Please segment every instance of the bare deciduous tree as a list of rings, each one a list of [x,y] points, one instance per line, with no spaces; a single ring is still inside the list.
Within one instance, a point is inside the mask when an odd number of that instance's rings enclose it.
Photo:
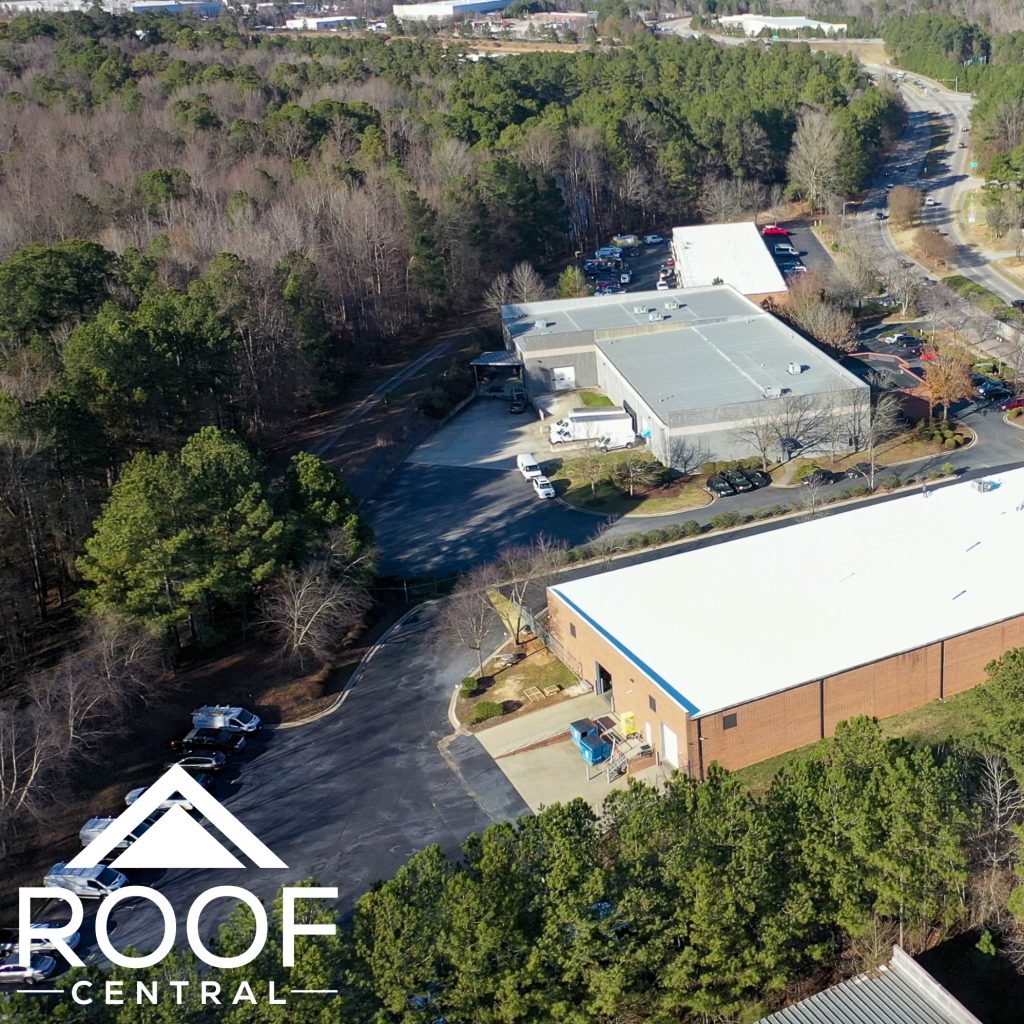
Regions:
[[[334,570],[329,556],[312,561],[301,569],[291,570],[279,577],[269,589],[262,603],[262,621],[276,641],[283,656],[295,662],[303,669],[312,661],[325,664],[350,629],[357,623],[372,603],[368,590],[358,578]]]
[[[890,220],[893,226],[899,228],[908,228],[918,223],[924,199],[923,193],[918,189],[903,185],[898,185],[889,192],[888,201]]]
[[[693,476],[699,472],[703,464],[709,460],[710,453],[705,444],[692,441],[685,437],[675,436],[670,438],[668,445],[667,457],[668,467],[683,476]]]
[[[957,249],[947,236],[934,227],[919,228],[915,233],[914,238],[915,243],[922,253],[942,266],[951,266]]]
[[[975,800],[981,811],[975,842],[976,857],[987,867],[1004,867],[1015,861],[1018,851],[1018,842],[1014,829],[1024,818],[1024,796],[1011,769],[1003,757],[993,754],[982,756],[979,768]]]
[[[511,279],[507,273],[502,272],[497,274],[491,284],[484,293],[484,301],[487,307],[493,309],[500,314],[502,306],[508,305],[514,301],[514,292]]]
[[[512,610],[506,625],[515,643],[519,645],[526,617],[525,613],[528,595],[535,591],[541,591],[557,567],[564,562],[565,544],[547,538],[542,534],[529,546],[513,547],[502,551],[494,567],[494,574],[512,606]]]
[[[742,427],[738,428],[734,431],[737,438],[742,442],[749,445],[761,459],[763,472],[768,472],[770,455],[776,451],[780,440],[776,418],[771,412],[765,412],[753,418]]]
[[[906,316],[916,303],[921,291],[921,283],[919,278],[910,266],[905,268],[894,260],[885,270],[885,284],[891,296],[899,302],[902,315]]]
[[[523,261],[516,264],[511,273],[511,286],[514,301],[526,303],[542,300],[547,297],[547,290],[541,277],[530,263]]]
[[[787,169],[791,186],[817,211],[825,209],[831,198],[839,193],[839,158],[841,147],[841,133],[833,115],[820,110],[808,109],[801,113],[793,138]]]
[[[487,638],[497,618],[495,610],[490,599],[489,592],[495,581],[493,567],[480,566],[463,575],[460,579],[451,597],[446,600],[441,615],[441,626],[451,639],[477,655],[479,676],[484,674],[482,650]]]

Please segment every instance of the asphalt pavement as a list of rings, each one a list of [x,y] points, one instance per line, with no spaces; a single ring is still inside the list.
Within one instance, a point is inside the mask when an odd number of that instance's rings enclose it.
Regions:
[[[435,843],[452,855],[469,834],[529,812],[525,804],[473,735],[454,737],[446,712],[455,682],[475,669],[475,654],[438,640],[438,604],[419,605],[373,654],[338,711],[308,726],[262,734],[215,795],[288,865],[286,870],[239,869],[129,873],[132,883],[156,886],[179,912],[179,934],[183,936],[183,913],[199,893],[214,885],[236,885],[248,889],[269,904],[281,886],[309,878],[340,889],[339,908],[348,915],[358,897],[379,880],[391,877],[414,853]],[[158,915],[148,903],[134,902],[117,908],[113,914],[115,943],[145,951],[153,948],[159,934]],[[214,903],[203,917],[202,935],[211,937],[230,905]],[[86,950],[92,948],[90,924],[82,931]],[[502,636],[497,628],[489,641],[495,647]]]

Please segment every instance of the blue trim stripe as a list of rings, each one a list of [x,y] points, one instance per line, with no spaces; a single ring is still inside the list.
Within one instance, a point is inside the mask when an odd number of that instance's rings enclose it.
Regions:
[[[553,592],[617,650],[653,680],[667,693],[689,712],[694,715],[700,715],[700,709],[680,694],[668,681],[639,658],[560,591],[556,588],[552,588]]]

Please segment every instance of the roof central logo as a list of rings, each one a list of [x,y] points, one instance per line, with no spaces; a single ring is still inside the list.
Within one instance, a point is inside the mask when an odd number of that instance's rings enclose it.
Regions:
[[[99,865],[142,822],[158,812],[160,805],[172,795],[181,795],[225,837],[259,868],[287,868],[286,864],[180,766],[174,764],[133,804],[121,814],[96,838],[67,864],[73,868],[90,868]],[[185,810],[176,806],[165,812],[112,862],[111,866],[118,868],[243,868],[243,862]]]

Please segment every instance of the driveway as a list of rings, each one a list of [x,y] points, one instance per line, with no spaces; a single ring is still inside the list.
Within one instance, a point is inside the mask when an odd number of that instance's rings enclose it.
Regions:
[[[542,462],[550,449],[544,441],[540,422],[529,415],[511,417],[504,402],[480,399],[439,430],[396,471],[381,494],[364,506],[382,553],[382,573],[406,577],[439,576],[447,577],[495,557],[504,548],[530,544],[540,534],[575,545],[589,540],[604,519],[572,510],[556,501],[538,498],[530,485],[515,468],[515,454],[533,451]]]
[[[339,889],[341,912],[350,913],[356,899],[376,881],[390,877],[414,853],[434,843],[451,855],[469,834],[528,813],[529,809],[474,736],[453,737],[446,711],[455,681],[473,670],[475,656],[436,642],[438,605],[422,605],[388,635],[337,712],[313,724],[260,736],[253,754],[215,795],[288,865],[287,870],[130,872],[133,883],[153,885],[169,898],[179,914],[179,935],[183,911],[200,892],[214,885],[239,885],[270,903],[281,885],[309,878]],[[116,944],[151,949],[158,933],[158,915],[146,904],[120,906],[114,913]],[[203,935],[212,935],[227,906],[219,902],[203,915]]]

